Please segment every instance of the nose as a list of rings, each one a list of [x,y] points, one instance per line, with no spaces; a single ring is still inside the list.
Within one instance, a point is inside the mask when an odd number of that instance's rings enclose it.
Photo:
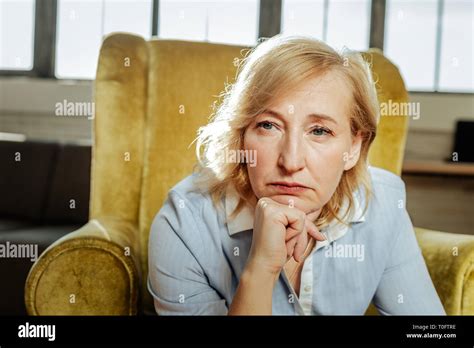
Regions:
[[[281,143],[280,154],[278,161],[278,165],[288,174],[291,174],[299,171],[303,169],[305,165],[304,146],[302,136],[295,134],[296,132],[286,134]]]

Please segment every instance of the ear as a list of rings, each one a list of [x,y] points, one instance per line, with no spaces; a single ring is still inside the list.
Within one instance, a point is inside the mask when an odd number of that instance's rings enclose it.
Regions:
[[[349,170],[354,167],[357,163],[360,157],[360,154],[362,142],[362,136],[361,131],[358,131],[356,135],[352,137],[352,142],[351,147],[349,153],[345,153],[344,160],[345,160],[344,169],[345,171]]]

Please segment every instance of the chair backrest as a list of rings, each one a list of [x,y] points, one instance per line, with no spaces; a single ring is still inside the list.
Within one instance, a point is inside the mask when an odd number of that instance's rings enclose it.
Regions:
[[[234,81],[236,71],[235,58],[241,58],[242,47],[208,43],[162,40],[152,40],[146,43],[142,39],[126,34],[115,34],[104,41],[100,56],[96,87],[96,112],[92,183],[91,216],[112,215],[138,222],[140,247],[139,254],[142,275],[142,309],[150,311],[153,307],[151,298],[146,287],[148,235],[152,220],[162,205],[170,188],[191,173],[196,162],[195,147],[190,145],[195,138],[197,129],[208,122],[212,107],[226,84]],[[378,134],[371,150],[369,159],[371,164],[400,174],[407,128],[407,117],[383,116],[379,124]],[[401,102],[407,100],[407,94],[398,69],[377,50],[371,50],[363,55],[372,62],[380,102]],[[125,161],[128,152],[130,156],[129,161]]]
[[[191,173],[196,162],[194,146],[190,146],[196,136],[197,129],[207,123],[211,112],[211,106],[223,89],[225,81],[232,82],[236,72],[236,68],[233,63],[235,58],[240,56],[240,52],[243,47],[193,42],[152,40],[148,43],[150,62],[148,100],[148,117],[146,131],[147,143],[146,147],[140,216],[141,247],[143,252],[147,247],[149,231],[152,220],[166,198],[169,189],[182,179]],[[147,257],[142,258],[142,268],[147,268]],[[149,298],[144,297],[145,306],[149,305]]]
[[[94,121],[91,175],[91,189],[89,219],[112,217],[137,228],[132,229],[136,235],[130,237],[134,242],[130,248],[136,259],[141,260],[147,258],[147,250],[140,238],[139,221],[139,213],[142,191],[142,182],[145,154],[145,131],[147,126],[148,104],[149,56],[147,42],[138,36],[120,33],[107,36],[101,47],[94,89],[95,115]],[[146,270],[142,269],[140,261],[138,272],[142,275],[142,284],[146,279]]]
[[[390,105],[397,106],[401,105],[409,100],[405,85],[399,70],[390,60],[385,57],[379,49],[371,49],[363,54],[365,59],[371,63],[371,68],[377,90],[379,105],[385,104],[385,114],[381,115],[377,130],[377,135],[371,147],[369,154],[369,161],[371,165],[388,170],[400,176],[401,174],[409,120],[407,116],[404,112],[407,108],[399,107],[401,108],[391,110]]]

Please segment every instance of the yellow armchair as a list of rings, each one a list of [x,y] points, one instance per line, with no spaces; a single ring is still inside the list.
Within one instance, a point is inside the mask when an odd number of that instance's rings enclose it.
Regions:
[[[243,47],[206,43],[160,40],[145,41],[137,36],[126,34],[115,34],[106,38],[101,48],[95,87],[96,116],[94,122],[94,137],[91,181],[90,221],[84,227],[63,237],[48,248],[33,265],[25,285],[25,302],[29,315],[131,315],[155,312],[146,284],[149,229],[153,218],[165,200],[168,190],[191,172],[196,161],[194,149],[189,147],[199,126],[206,124],[213,104],[224,87],[224,82],[232,83],[235,76],[234,59],[241,57]],[[415,229],[420,244],[433,281],[448,314],[474,314],[474,236],[461,235]],[[402,116],[382,117],[370,155],[371,164],[391,171],[400,175],[409,118]],[[377,50],[370,50],[364,54],[372,64],[380,101],[408,101],[408,96],[398,69]]]

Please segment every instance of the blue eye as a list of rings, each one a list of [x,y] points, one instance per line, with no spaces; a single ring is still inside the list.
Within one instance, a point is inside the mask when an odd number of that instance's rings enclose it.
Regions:
[[[267,130],[271,130],[273,128],[273,124],[269,122],[265,121],[259,123],[258,122],[257,127],[263,128]]]
[[[317,136],[321,136],[325,135],[330,134],[330,131],[324,128],[321,128],[317,127],[319,128],[315,128],[312,130],[312,134]]]

